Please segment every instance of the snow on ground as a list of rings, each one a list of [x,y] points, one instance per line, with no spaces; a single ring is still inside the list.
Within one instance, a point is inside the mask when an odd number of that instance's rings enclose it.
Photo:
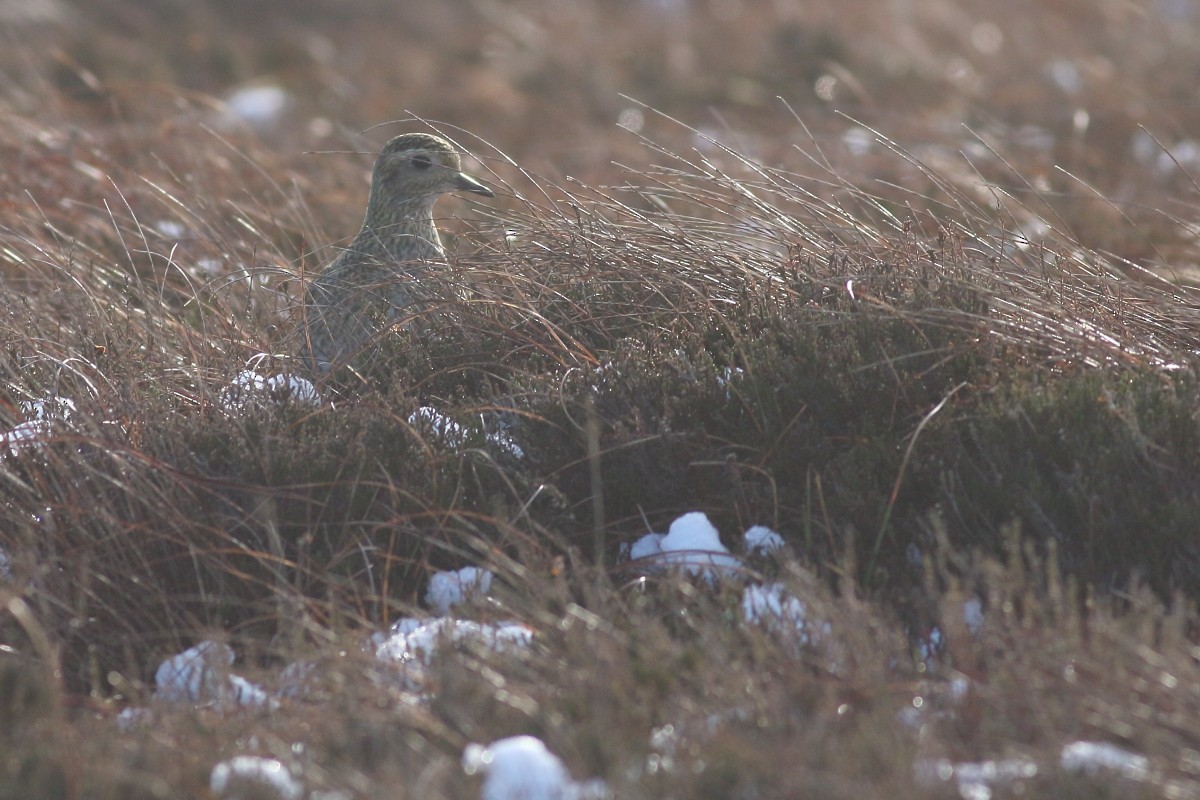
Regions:
[[[636,561],[644,559],[655,559],[663,554],[662,544],[665,534],[649,533],[644,535],[631,544],[623,546],[622,551],[625,558],[632,561]],[[653,567],[653,564],[648,564],[647,567]]]
[[[989,800],[993,795],[993,789],[1008,787],[1015,794],[1025,794],[1021,782],[1035,778],[1038,772],[1038,765],[1031,760],[1022,758],[999,759],[980,762],[953,762],[948,759],[923,759],[914,763],[914,775],[919,784],[931,788],[954,781],[959,796],[965,800]]]
[[[314,385],[307,379],[294,375],[278,374],[265,378],[254,370],[244,369],[221,392],[218,399],[221,409],[230,415],[256,407],[269,407],[292,403],[309,406],[319,405],[323,400]]]
[[[302,660],[289,663],[280,673],[277,683],[277,695],[282,698],[295,699],[308,696],[316,684],[319,677],[317,662],[309,660]]]
[[[277,760],[243,755],[217,764],[210,774],[210,788],[212,793],[223,800],[276,800],[300,800],[305,794],[302,784],[295,778],[284,764]]]
[[[667,534],[649,533],[623,547],[622,554],[628,561],[637,562],[642,574],[659,573],[675,567],[681,568],[689,574],[702,576],[712,585],[716,579],[748,575],[741,560],[735,556],[721,543],[718,532],[703,512],[689,512],[673,521]],[[742,598],[743,617],[746,623],[761,626],[774,633],[784,633],[797,644],[806,645],[817,635],[828,637],[832,631],[828,622],[813,623],[808,617],[808,609],[804,602],[787,591],[781,583],[746,586]],[[766,526],[754,525],[742,535],[746,553],[760,556],[779,551],[786,544],[780,535]]]
[[[399,618],[386,634],[372,636],[369,646],[387,670],[384,682],[399,680],[406,689],[425,689],[424,676],[440,647],[470,644],[512,656],[530,649],[535,631],[519,622],[484,623],[448,617],[452,607],[486,595],[495,576],[479,566],[431,575],[425,601],[441,618]],[[202,704],[222,711],[245,707],[274,709],[280,698],[304,697],[307,685],[319,675],[316,662],[295,662],[281,672],[276,696],[230,672],[235,656],[230,646],[209,640],[163,662],[156,674],[156,698],[168,702]],[[468,773],[483,775],[482,800],[582,800],[612,797],[604,781],[576,782],[558,757],[536,738],[518,735],[486,745],[472,744],[463,753],[463,767]],[[717,530],[703,513],[693,512],[675,519],[667,534],[647,534],[628,548],[627,556],[658,569],[678,568],[714,583],[718,577],[746,575],[742,562],[721,544]],[[932,789],[948,784],[963,800],[985,800],[998,791],[1024,792],[1023,783],[1039,776],[1039,765],[1025,757],[958,763],[944,758],[925,758],[912,764],[917,782]],[[813,618],[810,607],[780,582],[744,585],[741,600],[743,621],[806,646],[833,637],[830,623]],[[211,779],[212,793],[223,800],[248,797],[304,798],[302,783],[281,762],[250,756],[241,756],[214,766]],[[1064,772],[1108,773],[1143,780],[1150,770],[1148,758],[1102,742],[1073,742],[1062,749],[1060,767]],[[899,721],[920,731],[928,717],[951,715],[971,684],[964,678],[943,684],[941,710],[936,712],[919,696]],[[677,726],[670,723],[657,727],[651,737],[647,772],[673,769],[680,734]],[[783,537],[763,526],[753,526],[742,537],[748,553],[771,553],[783,546]],[[973,597],[962,605],[963,621],[973,636],[983,627],[982,602]],[[739,719],[748,711],[738,709],[710,715],[694,735],[711,735],[728,718]],[[124,729],[153,720],[153,711],[131,707],[120,715],[117,725]]]
[[[180,654],[167,659],[157,668],[155,698],[164,702],[205,704],[221,709],[240,707],[273,707],[278,704],[263,688],[229,671],[235,659],[234,651],[227,644],[211,641],[204,641]]]
[[[231,672],[235,657],[234,650],[224,643],[205,641],[162,662],[156,673],[155,699],[163,702],[197,704],[224,711],[246,708],[277,709],[280,698],[293,699],[306,696],[319,677],[317,663],[312,661],[293,662],[280,671],[274,693]],[[444,617],[437,619],[401,618],[387,633],[371,636],[368,646],[382,664],[395,670],[388,673],[393,679],[398,674],[405,689],[419,690],[423,688],[425,671],[442,645],[475,644],[502,654],[514,655],[529,648],[534,638],[534,629],[518,622],[485,623]],[[151,710],[131,707],[122,712],[118,724],[125,730],[153,718]],[[475,579],[491,574],[478,569]]]
[[[388,676],[398,681],[401,688],[412,691],[424,690],[426,671],[441,646],[475,644],[501,654],[516,654],[527,649],[533,642],[534,630],[519,622],[484,623],[447,617],[422,620],[404,617],[393,625],[388,635],[375,649],[376,658],[392,669]]]
[[[458,605],[486,595],[490,589],[494,575],[491,571],[482,568],[469,566],[454,572],[438,572],[432,575],[424,601],[440,616],[446,616],[452,606]]]
[[[777,533],[766,526],[756,525],[748,529],[743,536],[744,549],[748,554],[761,557],[769,555],[784,547],[786,541]]]
[[[969,632],[974,636],[979,636],[983,629],[984,621],[984,615],[982,605],[982,601],[977,597],[973,597],[964,602],[962,611],[965,623]]]
[[[677,566],[689,574],[702,576],[711,584],[715,579],[733,577],[744,572],[742,561],[721,543],[718,532],[704,512],[690,512],[679,517],[673,521],[666,534],[648,533],[633,542],[622,545],[622,557],[630,561],[641,562],[638,566],[643,574],[661,573]],[[782,536],[765,526],[755,525],[746,530],[742,538],[744,551],[748,556],[763,557],[778,551],[786,544]]]
[[[136,728],[151,724],[154,720],[154,714],[149,708],[143,707],[129,706],[124,709],[117,715],[116,722],[118,729],[123,732],[128,732]]]
[[[603,781],[595,780],[580,783],[573,780],[561,759],[549,751],[541,740],[531,736],[516,736],[496,741],[489,745],[470,744],[465,750],[462,761],[464,770],[470,775],[482,773],[484,777],[480,800],[585,800],[611,797],[611,792]]]
[[[1134,780],[1146,778],[1149,772],[1150,763],[1147,757],[1118,747],[1108,742],[1077,741],[1067,745],[1061,750],[1060,765],[1065,772],[1082,773],[1093,775],[1101,773],[1115,773]]]
[[[180,240],[185,238],[188,233],[187,228],[182,224],[177,221],[168,219],[163,219],[152,223],[150,227],[165,238],[169,239]]]
[[[265,128],[277,122],[291,103],[291,98],[283,88],[272,84],[258,84],[239,87],[229,94],[225,100],[226,118],[231,121],[238,121],[256,128]]]
[[[491,624],[448,618],[428,620],[407,632],[395,632],[378,647],[376,654],[381,660],[400,663],[417,662],[428,667],[442,642],[456,643],[478,642],[498,653],[515,653],[531,645],[534,633],[532,629],[522,623],[510,622]]]
[[[24,452],[41,449],[56,427],[69,424],[76,409],[74,402],[69,398],[49,397],[39,400],[23,400],[20,405],[23,413],[27,419],[13,428],[0,434],[0,454],[7,454],[15,457]]]
[[[945,645],[944,636],[940,626],[934,624],[924,636],[919,637],[919,648],[922,660],[927,664],[931,664],[937,661]],[[985,619],[981,598],[977,597],[971,597],[964,602],[962,608],[963,621],[969,634],[974,637],[979,637],[983,630]]]
[[[481,437],[486,441],[515,458],[524,458],[524,453],[520,446],[503,430],[490,430],[482,414],[478,426],[465,426],[431,406],[421,406],[409,416],[408,422],[416,428],[432,434],[440,439],[446,446],[456,449],[466,446],[472,441]]]
[[[711,582],[719,577],[735,574],[741,569],[742,562],[731,554],[721,542],[717,530],[703,512],[690,512],[673,521],[661,543],[664,561],[669,564],[682,566],[691,575],[701,575]]]
[[[626,549],[629,559],[645,560],[643,572],[660,572],[667,569],[677,567],[689,574],[703,577],[711,584],[719,578],[728,577],[738,574],[742,568],[742,561],[731,554],[721,542],[717,531],[703,512],[689,512],[673,521],[667,534],[646,534]]]
[[[781,583],[774,582],[769,584],[747,586],[743,591],[742,600],[743,618],[747,623],[761,626],[769,632],[782,635],[800,645],[810,644],[813,639],[828,638],[833,630],[828,622],[810,620],[807,606],[803,601],[788,592]]]
[[[1036,777],[1040,771],[1037,763],[1027,758],[1010,758],[977,762],[954,762],[947,758],[919,759],[914,765],[914,775],[919,784],[931,788],[953,781],[959,795],[964,800],[989,800],[997,789],[1006,789],[1014,795],[1025,794],[1029,791],[1021,784]],[[1119,775],[1132,780],[1145,780],[1150,774],[1150,763],[1146,757],[1120,748],[1107,742],[1078,741],[1066,745],[1061,752],[1059,767],[1065,772],[1096,775],[1105,773]]]

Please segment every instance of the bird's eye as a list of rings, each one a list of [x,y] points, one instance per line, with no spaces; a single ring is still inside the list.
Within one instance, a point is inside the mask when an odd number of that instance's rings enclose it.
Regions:
[[[431,158],[427,155],[420,154],[412,156],[411,163],[413,167],[419,170],[424,170],[429,168],[432,163]]]

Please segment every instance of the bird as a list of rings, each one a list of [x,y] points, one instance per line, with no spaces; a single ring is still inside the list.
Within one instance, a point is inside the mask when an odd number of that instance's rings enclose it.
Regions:
[[[445,261],[445,252],[433,216],[434,203],[441,194],[462,191],[494,198],[494,191],[462,170],[459,152],[443,137],[426,133],[405,133],[390,140],[378,154],[373,169],[368,203],[362,227],[349,246],[315,276],[307,291],[305,306],[305,341],[303,347],[312,366],[321,374],[344,362],[422,301],[422,278],[429,276],[431,267]]]

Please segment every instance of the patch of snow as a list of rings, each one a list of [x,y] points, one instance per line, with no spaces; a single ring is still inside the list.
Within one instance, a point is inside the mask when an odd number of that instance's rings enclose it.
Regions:
[[[212,699],[221,694],[227,668],[233,664],[235,655],[231,647],[223,643],[211,641],[203,641],[197,645],[162,662],[156,672],[156,697],[169,702],[200,702]]]
[[[622,110],[618,115],[617,126],[634,133],[638,133],[644,128],[644,115],[641,109],[630,107]]]
[[[56,423],[69,423],[76,409],[74,402],[68,398],[55,397],[36,400],[25,400],[20,403],[21,409],[27,420],[0,434],[0,453],[6,453],[14,457],[31,450],[40,450],[46,443],[46,438],[52,435]]]
[[[46,422],[34,420],[21,423],[10,430],[0,435],[0,446],[6,446],[8,454],[16,456],[29,450],[39,450],[44,446],[46,437],[50,436],[52,432],[51,426]]]
[[[790,593],[779,583],[747,586],[743,592],[742,601],[743,617],[747,623],[762,626],[770,632],[784,635],[802,645],[808,645],[813,637],[829,636],[833,630],[828,622],[814,623],[808,619],[808,610],[804,602]]]
[[[733,400],[733,391],[732,384],[734,380],[744,374],[744,369],[739,367],[725,366],[717,377],[717,382],[719,386],[725,389],[725,399],[727,402]]]
[[[300,800],[304,795],[303,786],[280,761],[253,756],[240,756],[220,763],[213,768],[210,778],[210,788],[213,794],[225,800],[265,800],[272,797],[281,800]]]
[[[492,624],[485,624],[467,620],[439,619],[429,622],[408,633],[392,635],[375,653],[381,660],[408,661],[416,660],[429,664],[441,641],[448,640],[455,644],[473,640],[481,642],[490,648],[499,652],[515,652],[532,644],[533,630],[521,623],[511,622]]]
[[[266,380],[265,385],[266,390],[274,396],[284,397],[291,401],[306,405],[315,406],[320,404],[321,397],[312,382],[304,378],[293,375],[277,374]]]
[[[965,800],[990,800],[993,788],[1006,786],[1036,777],[1038,770],[1037,763],[1020,757],[979,762],[953,762],[948,759],[924,759],[914,763],[914,774],[918,783],[931,789],[954,779],[959,796]]]
[[[221,392],[218,399],[220,407],[227,413],[231,414],[254,407],[268,407],[295,403],[308,406],[316,406],[322,402],[321,396],[311,381],[295,375],[277,374],[267,379],[253,370],[243,369]]]
[[[408,417],[408,423],[421,430],[434,434],[447,446],[456,449],[466,446],[473,438],[480,437],[517,458],[524,458],[524,451],[503,429],[489,432],[485,418],[480,414],[480,428],[467,427],[431,406],[421,406]]]
[[[750,554],[758,556],[767,556],[783,548],[785,544],[784,538],[766,526],[756,525],[748,529],[743,535],[744,548]]]
[[[226,97],[226,104],[230,117],[256,127],[264,127],[276,122],[290,103],[290,97],[284,89],[275,85],[266,84],[238,88]]]
[[[26,416],[34,420],[45,421],[59,420],[66,422],[70,421],[76,410],[74,402],[70,398],[56,397],[51,397],[39,400],[30,400],[22,401],[20,405]]]
[[[419,688],[423,681],[425,668],[429,666],[441,643],[461,644],[476,642],[498,653],[515,653],[530,647],[533,637],[533,630],[527,626],[516,622],[485,624],[472,621],[443,618],[428,621],[414,628],[405,625],[403,630],[395,630],[376,650],[376,658],[398,668],[402,683],[409,688]]]
[[[927,634],[919,639],[919,651],[922,662],[929,664],[937,659],[944,647],[944,636],[939,626],[935,625],[929,629]]]
[[[227,678],[228,693],[226,702],[241,707],[273,707],[277,706],[277,701],[273,698],[261,687],[236,674],[229,674]]]
[[[645,558],[654,558],[662,555],[662,541],[666,534],[648,533],[629,545],[623,545],[626,557],[630,560],[637,560]]]
[[[278,681],[279,688],[277,694],[282,697],[291,698],[303,697],[308,695],[315,681],[317,673],[317,665],[314,661],[303,660],[289,663],[280,673]]]
[[[184,237],[186,233],[186,228],[179,222],[172,220],[162,220],[153,223],[153,227],[158,233],[167,238],[172,239],[180,239]]]
[[[425,599],[426,604],[435,610],[439,616],[446,616],[452,606],[486,595],[490,589],[494,575],[491,571],[476,567],[465,567],[455,572],[438,572],[431,576]]]
[[[963,609],[964,620],[968,630],[973,636],[977,636],[981,633],[984,623],[984,616],[982,606],[982,601],[977,597],[973,597],[964,602]]]
[[[155,697],[165,702],[210,704],[221,709],[236,707],[272,707],[277,703],[262,688],[230,672],[235,656],[232,648],[222,642],[204,641],[182,653],[167,659],[157,668]]]
[[[1077,741],[1063,747],[1060,756],[1060,765],[1063,771],[1093,775],[1103,772],[1114,772],[1132,779],[1143,779],[1148,775],[1150,763],[1147,757],[1118,747],[1108,742]]]
[[[194,263],[193,273],[209,275],[217,275],[223,272],[225,264],[222,260],[213,258],[199,258]]]
[[[469,437],[469,431],[459,423],[431,406],[421,406],[409,416],[408,421],[413,426],[436,435],[446,444],[452,447],[459,447],[465,445]]]
[[[739,573],[743,563],[720,542],[718,532],[703,512],[692,512],[681,516],[672,523],[667,534],[647,533],[631,544],[622,545],[622,555],[630,561],[643,561],[639,566],[643,574],[659,573],[673,567],[681,567],[689,574],[702,576],[711,584],[717,578]]]
[[[720,541],[718,532],[703,512],[690,512],[676,519],[671,525],[666,536],[661,540],[662,554],[659,560],[664,564],[683,567],[688,574],[702,576],[711,584],[716,578],[735,574],[741,570],[742,562],[730,554],[728,550]]]
[[[852,156],[866,156],[875,144],[875,135],[868,129],[856,125],[848,128],[842,135],[842,141]]]
[[[244,407],[243,397],[248,397],[262,392],[265,388],[265,378],[253,370],[244,369],[237,374],[222,393],[221,398],[222,407],[228,410]]]
[[[136,728],[151,724],[154,720],[154,714],[150,709],[143,707],[130,706],[125,708],[117,715],[116,722],[118,729],[123,732],[128,732]]]
[[[390,636],[394,636],[398,635],[405,636],[433,622],[430,618],[403,617],[395,621],[391,626],[387,634],[383,635],[383,639],[380,644]]]
[[[496,741],[487,746],[471,743],[464,751],[462,762],[465,772],[470,775],[483,773],[485,777],[481,793],[481,800],[580,800],[611,797],[611,792],[602,781],[575,782],[561,760],[549,751],[541,740],[531,736],[516,736]]]

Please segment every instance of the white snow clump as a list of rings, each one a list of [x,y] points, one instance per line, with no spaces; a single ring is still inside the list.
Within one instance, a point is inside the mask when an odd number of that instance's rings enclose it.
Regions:
[[[711,585],[716,579],[736,574],[741,568],[742,562],[730,553],[720,540],[718,532],[703,512],[689,512],[673,521],[666,535],[650,534],[639,539],[628,551],[630,558],[650,559],[648,566],[654,571],[678,566],[691,575],[703,576]]]
[[[27,450],[39,450],[44,446],[46,437],[51,435],[56,424],[69,423],[76,409],[74,402],[69,398],[49,397],[44,399],[22,401],[20,406],[27,419],[8,431],[0,433],[0,452],[16,457]]]
[[[486,595],[490,589],[494,575],[491,571],[482,568],[469,566],[454,572],[444,571],[435,573],[431,576],[429,585],[425,598],[426,603],[440,616],[447,616],[451,607]]]
[[[524,458],[524,453],[520,446],[502,430],[489,431],[485,420],[481,415],[479,428],[468,427],[458,422],[432,406],[421,406],[409,416],[408,423],[417,428],[429,432],[440,438],[445,445],[457,449],[465,446],[475,437],[482,435],[483,439],[516,458]]]
[[[831,635],[832,629],[828,622],[815,623],[808,620],[808,610],[804,602],[788,592],[781,583],[774,582],[768,584],[747,586],[743,592],[742,601],[743,617],[747,623],[760,625],[770,632],[783,635],[801,645],[808,645],[812,639]]]
[[[316,406],[322,402],[321,396],[311,381],[295,375],[277,374],[267,378],[252,370],[243,369],[219,395],[219,405],[225,413],[233,414],[254,407],[267,407],[295,403],[307,406]]]
[[[278,704],[262,687],[228,671],[235,658],[233,650],[226,644],[213,641],[205,641],[165,661],[157,668],[155,697],[166,702],[210,704],[219,709],[238,707],[274,707]]]
[[[599,780],[575,782],[561,760],[549,751],[541,740],[531,736],[515,736],[496,741],[489,745],[471,744],[465,749],[462,761],[464,770],[470,775],[481,773],[485,775],[480,800],[597,800],[611,796],[608,786]]]
[[[1077,741],[1064,746],[1060,756],[1060,765],[1063,771],[1093,775],[1103,771],[1115,772],[1132,779],[1142,779],[1148,775],[1150,763],[1147,757],[1118,747],[1108,742]]]
[[[977,762],[954,762],[944,758],[919,760],[914,765],[914,771],[917,782],[931,788],[953,779],[960,797],[964,800],[986,800],[993,796],[993,789],[1036,777],[1038,770],[1037,764],[1029,759],[1015,758]]]
[[[757,556],[767,556],[781,549],[785,545],[784,538],[766,526],[756,525],[748,529],[743,536],[744,547],[747,553]]]
[[[210,788],[214,795],[226,800],[279,798],[277,800],[300,800],[304,795],[303,786],[279,760],[243,755],[217,764],[212,770],[210,778]]]

